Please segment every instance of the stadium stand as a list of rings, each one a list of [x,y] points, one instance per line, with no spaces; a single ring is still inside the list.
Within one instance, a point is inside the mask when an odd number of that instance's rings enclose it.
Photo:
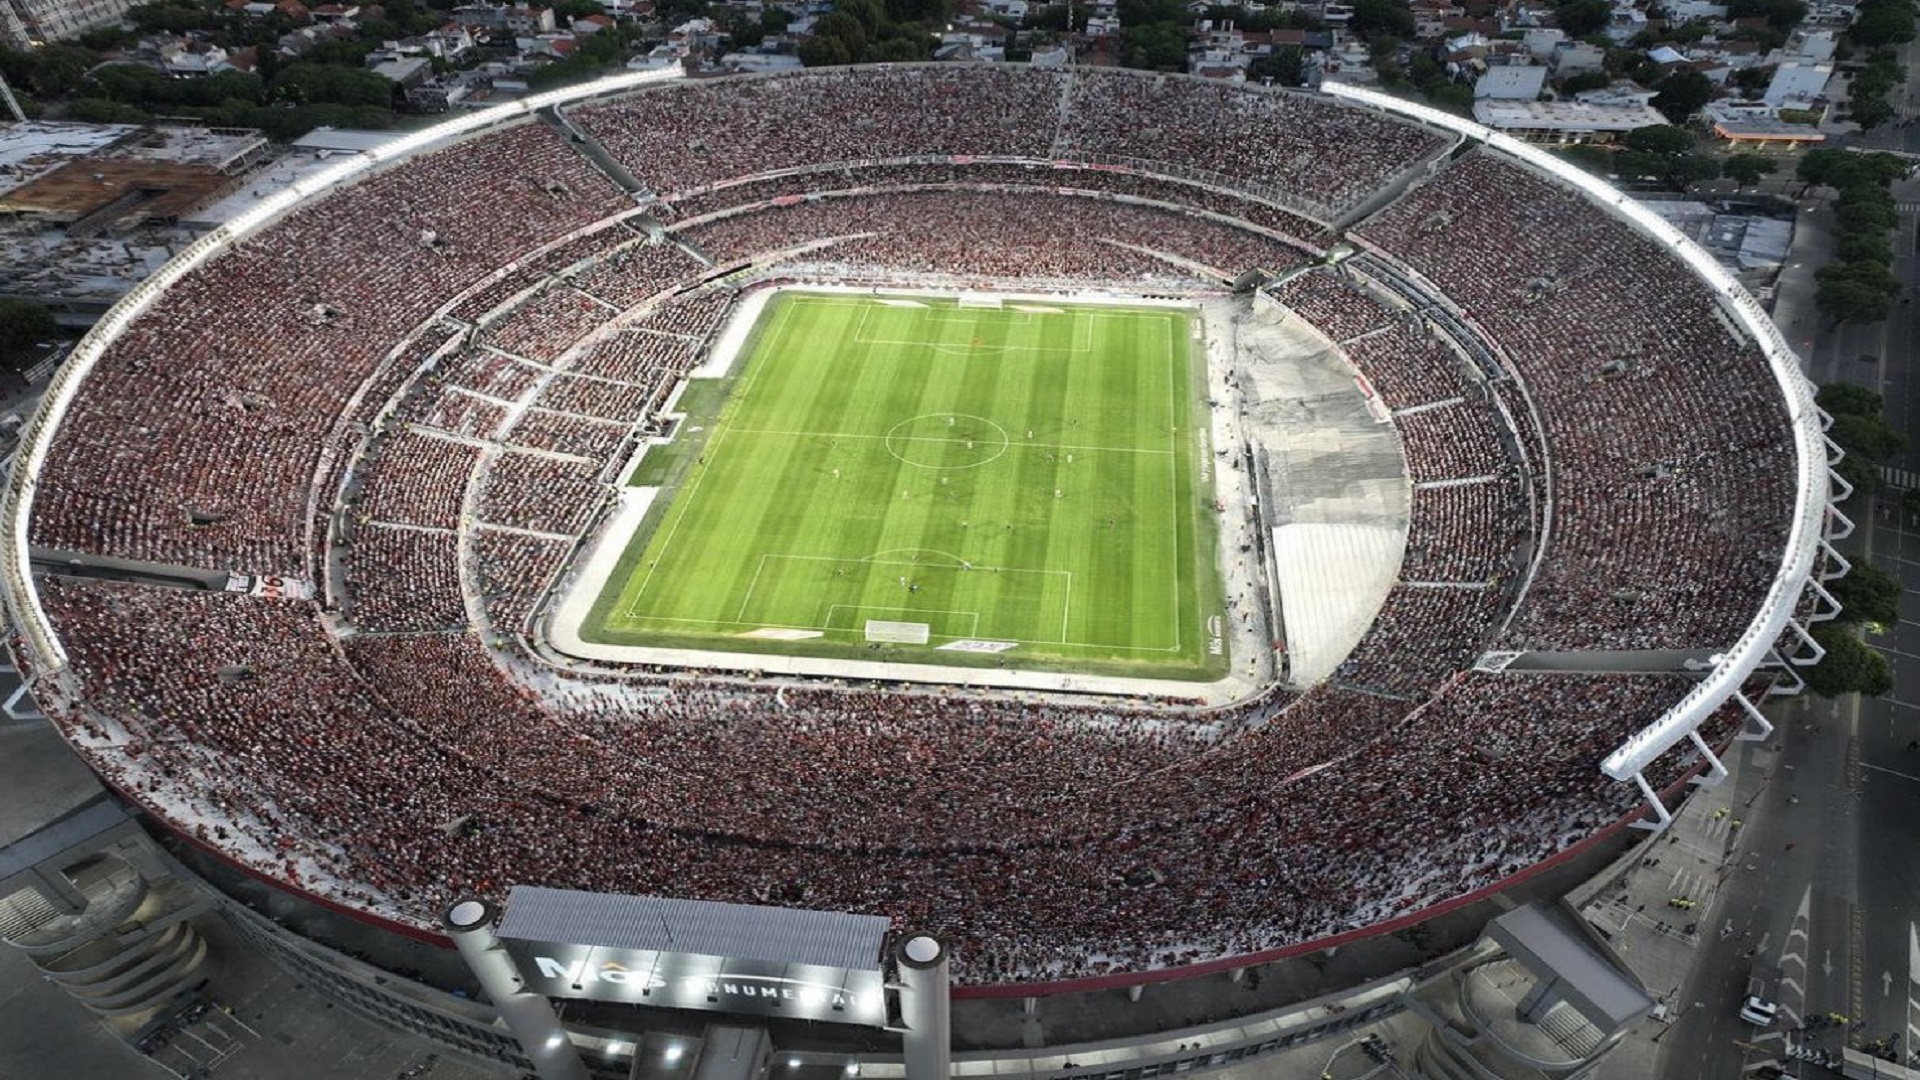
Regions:
[[[343,594],[306,602],[46,575],[37,598],[69,658],[63,671],[12,639],[50,714],[101,775],[181,831],[262,873],[400,925],[428,927],[448,897],[520,882],[870,911],[950,936],[962,980],[981,984],[1168,967],[1357,931],[1500,881],[1623,819],[1638,797],[1594,768],[1601,756],[1695,685],[1679,676],[1486,674],[1469,670],[1489,646],[1555,649],[1709,647],[1741,633],[1775,571],[1792,502],[1789,425],[1772,374],[1682,265],[1596,206],[1489,152],[1450,161],[1352,232],[1377,260],[1414,270],[1514,365],[1491,380],[1421,317],[1341,270],[1313,269],[1272,292],[1337,344],[1395,415],[1415,490],[1406,561],[1372,628],[1329,682],[1213,710],[731,680],[685,671],[579,672],[544,664],[529,642],[545,597],[613,490],[607,478],[705,348],[739,294],[709,271],[825,239],[804,261],[866,281],[897,274],[1215,288],[1240,271],[1302,264],[1328,241],[1328,223],[1432,161],[1451,140],[1414,124],[1311,96],[1125,72],[905,66],[693,82],[570,107],[569,117],[660,196],[661,228],[551,127],[533,122],[487,131],[314,200],[186,275],[109,346],[57,431],[31,497],[34,546],[205,569],[338,579]],[[1674,755],[1647,773],[1661,787],[1690,767]],[[1739,710],[1724,707],[1705,735],[1730,736]],[[1545,549],[1530,581],[1519,564],[1535,538]]]

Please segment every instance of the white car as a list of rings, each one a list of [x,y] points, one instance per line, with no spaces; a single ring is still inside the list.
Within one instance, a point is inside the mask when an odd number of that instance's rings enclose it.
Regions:
[[[1739,1016],[1742,1021],[1762,1028],[1771,1026],[1777,1020],[1778,1006],[1757,996],[1749,996],[1745,1000],[1739,1012]]]

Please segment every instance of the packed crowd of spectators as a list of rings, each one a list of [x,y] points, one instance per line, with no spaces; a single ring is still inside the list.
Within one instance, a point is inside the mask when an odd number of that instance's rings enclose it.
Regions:
[[[443,366],[441,379],[450,384],[503,402],[518,402],[537,386],[542,374],[542,368],[518,361],[500,353],[483,349],[467,349],[453,356]]]
[[[462,629],[468,621],[457,571],[457,535],[451,532],[369,523],[351,529],[340,551],[350,601],[345,613],[361,631],[410,631]]]
[[[1338,345],[1387,326],[1395,319],[1395,313],[1349,278],[1333,272],[1310,269],[1268,287],[1267,291],[1275,300],[1303,316],[1307,322]]]
[[[389,434],[360,465],[358,496],[348,502],[353,516],[363,520],[453,529],[459,525],[461,507],[470,477],[481,455],[481,449],[471,444],[402,431]]]
[[[1114,69],[941,66],[850,72],[819,69],[749,78],[671,84],[568,110],[571,119],[663,197],[684,197],[725,181],[782,170],[816,168],[854,160],[989,156],[1126,164],[1184,175],[1218,177],[1230,186],[1258,190],[1275,188],[1324,212],[1342,209],[1446,144],[1447,139],[1418,126],[1302,94]]]
[[[298,211],[185,276],[109,347],[75,400],[37,482],[34,543],[203,568],[305,576],[308,494],[324,438],[387,351],[446,299],[544,239],[610,216],[629,204],[616,186],[544,124],[525,124],[461,142],[405,168],[385,171]]]
[[[1516,468],[1501,439],[1498,418],[1489,404],[1482,400],[1457,399],[1395,414],[1393,420],[1405,450],[1410,477],[1415,483],[1494,476],[1512,472]]]
[[[515,307],[505,316],[491,325],[487,336],[490,343],[503,351],[544,364],[551,363],[587,333],[610,319],[616,312],[585,293],[568,286],[556,286]]]
[[[1019,164],[964,159],[937,163],[844,164],[729,184],[657,204],[662,217],[685,220],[719,214],[740,207],[787,201],[856,189],[888,189],[934,185],[1009,188],[1034,188],[1057,193],[1128,197],[1176,206],[1195,207],[1275,233],[1299,251],[1284,250],[1272,253],[1270,266],[1300,262],[1301,251],[1319,251],[1314,238],[1324,233],[1324,227],[1265,202],[1226,189],[1196,186],[1118,168],[1086,168],[1066,162]]]
[[[952,695],[663,682],[641,695],[578,679],[540,694],[506,677],[472,634],[360,635],[338,650],[311,603],[110,583],[49,580],[43,596],[72,649],[72,696],[49,692],[50,709],[107,777],[137,797],[174,808],[205,841],[300,885],[422,922],[462,891],[499,895],[512,881],[878,911],[952,936],[960,976],[971,982],[1164,965],[1295,942],[1351,929],[1493,882],[1541,859],[1633,808],[1633,792],[1598,775],[1592,760],[1691,686],[1680,677],[1466,675],[1424,702],[1325,687],[1296,702],[1268,698],[1218,713],[1185,714],[1158,708],[989,701]],[[1668,760],[1649,779],[1670,783],[1680,766]]]
[[[1555,518],[1545,561],[1512,626],[1513,646],[1560,649],[1713,647],[1734,641],[1758,607],[1777,567],[1794,504],[1793,443],[1780,392],[1758,347],[1733,335],[1713,296],[1680,261],[1576,194],[1516,164],[1482,153],[1466,157],[1360,227],[1360,236],[1396,255],[1443,290],[1505,346],[1546,426],[1540,435],[1551,458]]]
[[[509,410],[506,405],[435,379],[428,379],[416,384],[397,409],[395,415],[400,422],[481,440],[491,440],[498,434],[507,419]]]
[[[647,403],[663,395],[665,389],[689,370],[698,354],[698,345],[683,336],[635,330],[601,337],[568,368],[574,375],[557,377],[543,396],[543,402],[553,408],[616,419],[640,416]]]
[[[1518,572],[1514,557],[1525,549],[1528,536],[1526,502],[1514,477],[1486,482],[1416,488],[1412,494],[1408,541],[1401,568],[1401,579],[1414,582],[1453,582],[1490,583]]]
[[[1465,674],[1506,611],[1525,498],[1484,395],[1528,415],[1513,385],[1482,386],[1420,324],[1317,271],[1288,294],[1335,338],[1399,417],[1418,479],[1477,481],[1417,489],[1406,565],[1371,629],[1327,685],[1217,711],[656,677],[641,692],[610,678],[509,670],[466,619],[463,571],[496,634],[519,632],[610,492],[607,466],[710,340],[735,294],[695,283],[700,251],[720,262],[840,236],[819,258],[885,272],[1192,281],[1174,257],[1225,274],[1299,261],[1298,248],[1209,218],[1110,196],[1194,204],[1193,188],[1098,169],[1065,183],[1008,179],[1023,167],[943,165],[813,172],[804,183],[974,185],[781,202],[808,191],[771,183],[707,191],[724,179],[863,158],[995,154],[1071,160],[1136,159],[1345,206],[1445,143],[1422,129],[1306,97],[1145,74],[966,67],[799,74],[665,87],[572,111],[575,119],[681,210],[665,242],[621,223],[554,244],[634,205],[549,128],[533,123],[471,140],[310,206],[187,277],[108,349],[55,440],[33,506],[35,544],[202,567],[298,574],[318,459],[350,441],[450,339],[420,330],[453,297],[492,345],[447,353],[355,464],[340,558],[353,637],[335,638],[322,603],[46,577],[40,596],[73,664],[43,681],[43,704],[106,777],[211,845],[296,884],[426,926],[453,894],[501,894],[512,882],[873,911],[951,936],[965,980],[1087,975],[1267,948],[1358,928],[1501,880],[1631,811],[1636,793],[1599,775],[1594,761],[1694,685],[1669,676]],[[1460,303],[1512,355],[1544,425],[1516,429],[1531,462],[1553,456],[1557,526],[1512,638],[1542,648],[1726,643],[1756,608],[1790,506],[1784,412],[1756,351],[1731,337],[1681,267],[1601,213],[1514,166],[1470,155],[1361,227]],[[1302,221],[1239,199],[1219,211],[1292,236]],[[631,328],[574,347],[618,312],[645,303]],[[1669,754],[1647,776],[1664,786],[1686,766]],[[1032,187],[1078,186],[1108,198],[1039,194]],[[473,567],[458,565],[459,529],[471,530]]]
[[[944,273],[1013,278],[1082,278],[1105,280],[1196,277],[1195,272],[1152,255],[1162,252],[1205,268],[1216,285],[1252,268],[1297,261],[1301,254],[1284,243],[1196,215],[1143,204],[1060,195],[1033,190],[925,189],[826,198],[789,204],[760,204],[757,209],[678,228],[680,234],[719,262],[742,261],[821,237],[847,238],[812,259],[919,273]]]
[[[629,422],[604,420],[538,408],[525,410],[504,437],[504,441],[512,445],[580,457],[599,462],[611,459],[625,441]]]
[[[486,607],[490,624],[498,632],[512,634],[521,633],[547,587],[575,546],[568,541],[483,526],[473,533],[477,564],[477,587]]]
[[[1485,647],[1490,629],[1505,606],[1505,592],[1491,584],[1463,582],[1438,585],[1404,580],[1392,588],[1366,635],[1336,670],[1335,680],[1345,685],[1414,698],[1423,697],[1451,676],[1471,666]]]
[[[481,520],[486,523],[566,536],[577,536],[610,489],[597,481],[605,463],[509,449],[494,457],[487,468],[479,506]]]
[[[1466,362],[1452,349],[1419,324],[1403,319],[1346,344],[1343,350],[1390,409],[1396,409],[1478,393],[1476,383],[1468,377]]]

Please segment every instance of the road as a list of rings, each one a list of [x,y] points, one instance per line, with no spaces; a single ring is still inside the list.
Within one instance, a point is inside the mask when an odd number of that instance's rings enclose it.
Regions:
[[[1779,998],[1790,1021],[1834,1012],[1850,1018],[1849,1029],[1792,1036],[1826,1048],[1898,1036],[1902,1053],[1920,1049],[1920,753],[1907,747],[1920,739],[1920,567],[1920,518],[1902,513],[1898,489],[1852,499],[1845,508],[1858,530],[1839,546],[1849,558],[1867,557],[1903,582],[1902,618],[1870,641],[1893,662],[1897,688],[1883,699],[1797,700],[1782,710],[1772,749],[1742,743],[1733,751],[1743,766],[1734,804],[1751,809],[1744,835],[1708,923],[1691,976],[1676,999],[1683,1014],[1665,1037],[1661,1076],[1737,1079],[1747,1067],[1781,1054],[1791,1022],[1765,1034],[1737,1020],[1737,1008],[1753,965],[1778,966],[1784,976]],[[1920,234],[1920,181],[1893,188],[1903,212],[1895,241],[1895,274],[1909,286],[1889,321],[1869,326],[1824,327],[1811,307],[1813,276],[1832,251],[1832,211],[1819,201],[1802,201],[1794,248],[1780,278],[1775,316],[1816,383],[1849,380],[1881,391],[1892,428],[1920,436],[1914,373],[1920,338]],[[1920,153],[1920,123],[1886,129],[1859,141],[1864,145]],[[1920,77],[1901,89],[1904,116],[1920,117]],[[1889,467],[1920,479],[1920,451],[1912,447]]]

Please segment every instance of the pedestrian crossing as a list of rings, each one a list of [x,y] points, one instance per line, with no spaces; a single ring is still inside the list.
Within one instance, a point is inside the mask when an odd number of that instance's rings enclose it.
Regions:
[[[1920,488],[1920,473],[1910,470],[1898,469],[1882,466],[1879,470],[1882,480],[1887,486],[1900,489],[1913,489]]]

